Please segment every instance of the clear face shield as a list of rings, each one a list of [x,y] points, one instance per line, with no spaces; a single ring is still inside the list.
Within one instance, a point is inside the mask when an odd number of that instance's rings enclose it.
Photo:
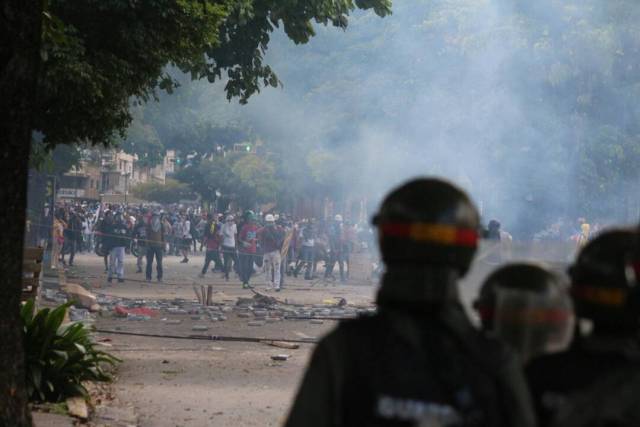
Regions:
[[[565,290],[553,289],[543,293],[526,290],[499,288],[496,292],[496,302],[494,318],[494,330],[497,336],[516,350],[524,362],[545,354],[565,350],[570,343],[573,336],[575,320],[572,303],[569,295]]]

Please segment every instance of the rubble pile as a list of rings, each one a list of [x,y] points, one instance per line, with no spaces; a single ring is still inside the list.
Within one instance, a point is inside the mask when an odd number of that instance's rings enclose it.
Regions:
[[[167,325],[179,325],[187,318],[198,323],[191,328],[195,331],[208,331],[207,323],[227,321],[230,315],[245,320],[248,326],[262,326],[266,324],[287,321],[308,321],[312,324],[322,325],[325,320],[336,320],[347,319],[375,312],[375,307],[364,307],[350,306],[344,298],[330,299],[324,300],[322,304],[303,304],[279,301],[275,298],[258,293],[251,298],[241,297],[234,300],[226,299],[221,302],[212,302],[210,298],[203,304],[202,299],[192,300],[181,298],[155,300],[136,298],[125,298],[102,294],[94,295],[82,289],[83,299],[92,306],[87,307],[81,302],[70,309],[70,320],[77,321],[90,320],[90,311],[98,311],[103,315],[107,314],[131,321],[147,321],[158,317]],[[57,290],[46,289],[42,297],[49,301],[61,304],[74,299],[78,289],[73,294]]]

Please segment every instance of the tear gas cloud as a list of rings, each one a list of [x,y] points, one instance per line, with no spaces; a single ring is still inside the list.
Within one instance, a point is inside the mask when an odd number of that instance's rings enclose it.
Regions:
[[[637,16],[635,3],[622,2],[635,10],[616,10],[609,1],[568,2],[551,0],[531,2],[476,0],[442,0],[438,1],[395,1],[393,15],[381,20],[370,13],[355,13],[346,32],[318,26],[317,35],[306,45],[294,45],[281,33],[274,34],[266,59],[283,81],[283,88],[265,89],[245,106],[223,103],[222,85],[202,86],[198,103],[211,114],[224,113],[244,122],[269,144],[278,145],[288,162],[303,163],[318,153],[330,153],[326,160],[334,169],[330,175],[343,192],[366,195],[375,203],[394,186],[415,175],[438,175],[454,181],[469,191],[481,209],[485,220],[497,218],[518,237],[530,236],[560,218],[590,217],[590,221],[619,222],[638,218],[637,174],[606,169],[611,150],[629,150],[618,159],[623,166],[639,150],[637,140],[627,137],[637,118],[637,106],[625,99],[617,69],[632,61],[639,45],[624,29],[624,16]],[[608,166],[617,170],[615,161]]]

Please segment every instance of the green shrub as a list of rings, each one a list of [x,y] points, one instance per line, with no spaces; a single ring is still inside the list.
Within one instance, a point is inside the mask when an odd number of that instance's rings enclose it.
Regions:
[[[120,360],[96,348],[90,336],[90,331],[81,323],[62,324],[65,314],[71,303],[64,304],[52,310],[47,308],[36,312],[34,303],[31,299],[22,307],[21,316],[24,323],[27,388],[31,400],[40,401],[59,401],[71,396],[86,395],[87,391],[82,384],[83,381],[109,381],[112,377],[102,369],[105,364],[113,365]]]

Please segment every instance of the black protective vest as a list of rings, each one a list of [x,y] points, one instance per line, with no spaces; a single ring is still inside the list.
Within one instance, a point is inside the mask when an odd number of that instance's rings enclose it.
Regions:
[[[383,311],[377,315],[340,324],[348,340],[348,347],[344,353],[345,360],[344,389],[338,424],[345,426],[418,426],[420,420],[430,419],[433,426],[498,427],[507,425],[501,409],[501,397],[494,370],[499,362],[501,347],[492,341],[488,341],[471,327],[462,329],[468,332],[462,337],[437,315],[424,315],[419,318],[399,315]],[[479,353],[484,360],[479,360]]]

